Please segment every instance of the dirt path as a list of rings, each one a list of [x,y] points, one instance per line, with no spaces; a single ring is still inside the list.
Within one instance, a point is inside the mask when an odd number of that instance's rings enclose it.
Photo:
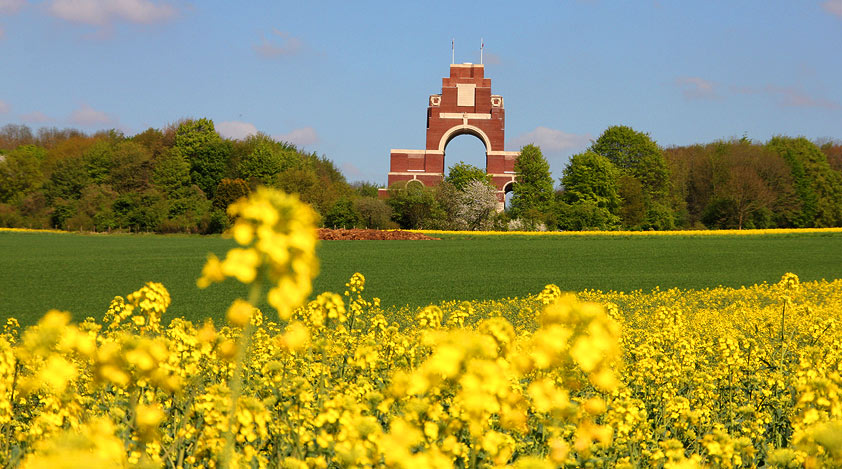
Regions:
[[[318,231],[319,239],[324,240],[438,240],[439,238],[431,237],[423,234],[398,230],[392,231],[386,231],[370,229],[334,229],[320,228]]]

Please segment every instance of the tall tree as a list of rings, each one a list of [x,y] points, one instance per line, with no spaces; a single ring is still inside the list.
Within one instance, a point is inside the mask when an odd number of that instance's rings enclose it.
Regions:
[[[37,188],[42,182],[41,166],[45,153],[42,148],[32,145],[24,145],[5,155],[0,159],[0,202],[7,202],[17,198],[21,198],[27,193]]]
[[[671,228],[673,224],[672,209],[669,202],[669,170],[662,151],[649,135],[626,126],[612,126],[605,130],[601,136],[592,144],[589,150],[604,156],[618,168],[621,175],[634,177],[639,181],[644,193],[644,203],[646,214],[646,220],[643,227],[656,229]]]
[[[191,168],[191,178],[205,193],[209,199],[213,197],[214,192],[219,182],[225,175],[231,152],[230,142],[223,141],[216,131],[212,120],[205,118],[195,120],[189,119],[180,123],[175,134],[175,146],[189,161]]]
[[[580,201],[589,200],[595,202],[597,206],[604,208],[615,215],[620,205],[620,199],[618,191],[618,173],[614,165],[605,157],[591,151],[573,155],[564,170],[560,181],[563,187],[562,199],[570,205]]]
[[[774,137],[766,144],[770,149],[781,155],[790,167],[795,190],[801,202],[801,211],[794,221],[795,226],[804,227],[829,227],[842,225],[842,174],[832,169],[825,154],[814,144],[805,138]]]
[[[532,143],[523,147],[515,163],[514,168],[518,178],[514,185],[510,213],[513,218],[544,219],[550,210],[554,196],[553,181],[550,171],[549,164],[543,155],[539,147]]]
[[[605,157],[591,151],[572,156],[560,179],[563,189],[557,215],[559,226],[565,229],[614,229],[619,223],[618,211],[621,203],[618,188],[618,172],[613,164]]]

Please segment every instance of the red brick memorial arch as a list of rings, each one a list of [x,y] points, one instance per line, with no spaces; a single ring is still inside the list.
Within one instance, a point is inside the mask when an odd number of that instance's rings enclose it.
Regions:
[[[519,152],[504,150],[505,115],[503,99],[500,95],[493,95],[491,91],[491,80],[485,77],[483,64],[451,64],[449,77],[442,78],[442,93],[429,96],[427,112],[426,147],[422,150],[391,149],[390,170],[388,174],[388,185],[403,182],[421,183],[426,186],[436,185],[443,180],[445,169],[445,148],[450,141],[457,136],[466,134],[473,135],[483,142],[486,150],[486,170],[498,192],[498,201],[502,210],[505,195],[515,180],[514,164]],[[381,189],[381,194],[386,195],[386,189]]]

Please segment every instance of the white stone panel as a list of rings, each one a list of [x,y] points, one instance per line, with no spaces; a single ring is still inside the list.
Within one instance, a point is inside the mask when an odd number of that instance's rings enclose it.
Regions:
[[[475,92],[476,84],[457,84],[457,106],[475,106]]]

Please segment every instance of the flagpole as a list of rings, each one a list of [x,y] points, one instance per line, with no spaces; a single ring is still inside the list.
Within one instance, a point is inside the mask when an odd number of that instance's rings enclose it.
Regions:
[[[481,37],[481,48],[480,63],[482,66],[483,62],[483,55],[484,41]]]
[[[455,64],[455,38],[452,38],[452,60],[451,64]]]

